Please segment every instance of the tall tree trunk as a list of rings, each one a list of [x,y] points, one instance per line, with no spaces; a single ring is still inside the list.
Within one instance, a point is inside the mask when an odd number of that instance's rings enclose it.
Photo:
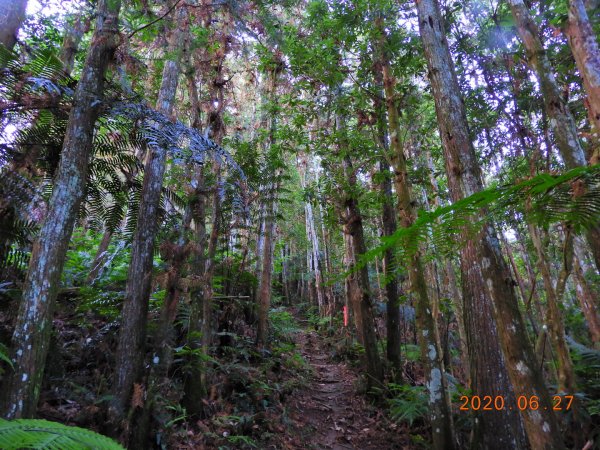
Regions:
[[[431,422],[434,448],[451,450],[456,447],[453,433],[452,418],[439,342],[438,329],[435,322],[433,307],[429,298],[425,274],[419,251],[418,249],[407,261],[411,289],[416,298],[417,325],[419,329],[419,341],[426,374],[427,386],[429,393],[429,416]],[[410,228],[416,219],[412,201],[412,187],[409,179],[404,149],[400,139],[401,132],[395,93],[395,80],[392,75],[388,57],[385,51],[385,33],[380,19],[376,19],[381,35],[380,47],[382,71],[390,137],[390,148],[395,177],[394,182],[398,199],[398,220],[402,228]]]
[[[265,199],[264,236],[262,244],[262,257],[259,281],[258,302],[258,315],[257,334],[256,341],[258,346],[265,347],[268,341],[268,317],[271,301],[272,277],[273,267],[274,245],[277,209],[277,202],[276,198],[280,185],[279,177],[280,175],[279,169],[276,169],[273,180],[271,179],[265,193],[266,197]],[[277,99],[277,92],[278,75],[282,68],[281,64],[278,63],[269,69],[268,74],[269,82],[268,93],[271,103],[276,103]],[[269,129],[268,146],[271,147],[275,145],[275,134],[277,127],[277,118],[274,111],[269,111],[268,117],[265,118],[269,121]]]
[[[204,310],[204,279],[205,259],[204,250],[206,246],[206,196],[204,192],[204,177],[202,173],[202,167],[197,167],[197,173],[195,177],[196,188],[191,206],[195,225],[195,235],[194,239],[196,247],[189,271],[194,282],[190,289],[191,308],[187,340],[187,344],[192,350],[201,349],[206,341],[203,337],[205,311]],[[190,363],[190,369],[185,378],[183,403],[190,414],[198,417],[204,410],[202,401],[206,393],[207,387],[205,383],[205,364],[197,358],[192,356]]]
[[[530,14],[528,9],[523,0],[508,0],[517,26],[518,32],[524,44],[530,64],[536,72],[544,100],[545,110],[549,117],[558,149],[567,168],[571,169],[588,164],[578,136],[576,124],[572,115],[564,101],[542,42],[538,28]],[[596,126],[595,133],[600,132],[595,118],[600,112],[600,57],[598,53],[598,47],[593,34],[589,35],[584,16],[585,8],[576,0],[571,5],[569,12],[569,24],[567,28],[567,34],[580,71],[584,79],[584,87],[588,93],[590,110]],[[594,256],[596,266],[600,271],[600,226],[596,225],[586,232],[587,241]]]
[[[596,133],[600,133],[600,51],[597,40],[588,16],[583,0],[570,0],[569,5],[568,22],[565,29],[569,44],[577,65],[580,74],[583,79],[584,88],[588,97],[586,102],[592,127]],[[596,136],[596,141],[600,141],[600,136]]]
[[[262,347],[266,346],[268,341],[268,316],[271,300],[273,258],[275,231],[277,208],[276,202],[272,198],[271,201],[267,206],[267,211],[265,219],[265,225],[262,262],[261,279],[260,277],[258,311],[257,344]]]
[[[469,362],[464,317],[463,304],[462,297],[458,288],[454,266],[450,258],[444,258],[441,264],[440,272],[443,277],[444,295],[451,300],[453,306],[457,324],[459,336],[461,353],[461,362],[467,375],[470,376]],[[442,202],[439,195],[439,187],[436,179],[434,175],[435,171],[434,162],[430,151],[426,150],[426,156],[430,186],[433,192],[433,206],[437,208],[442,206]],[[468,384],[470,387],[470,378]]]
[[[529,63],[536,72],[544,100],[546,113],[548,114],[558,148],[566,166],[570,168],[586,165],[586,158],[578,137],[576,125],[567,105],[564,101],[542,42],[538,28],[530,14],[528,9],[523,0],[508,0],[516,23],[517,30],[525,47]]]
[[[326,314],[325,301],[325,290],[323,284],[323,264],[321,256],[319,240],[315,225],[315,221],[312,203],[309,201],[305,201],[305,226],[307,238],[310,244],[308,251],[309,267],[314,278],[315,291],[320,315],[323,316]],[[299,158],[298,164],[301,186],[304,190],[307,184],[307,180],[310,173],[308,159],[306,154],[302,153]]]
[[[387,358],[393,371],[392,378],[398,382],[402,377],[402,373],[400,347],[401,343],[400,328],[399,293],[399,286],[397,278],[394,274],[395,266],[395,260],[392,248],[385,250],[383,258],[383,269],[386,280],[385,288],[387,300],[386,323],[387,335],[386,352]],[[395,232],[397,227],[395,218],[389,167],[386,161],[380,161],[379,166],[380,171],[384,174],[380,189],[384,197],[382,212],[383,236],[390,236]]]
[[[461,250],[461,261],[465,318],[469,344],[473,390],[476,395],[503,395],[509,404],[515,404],[515,393],[539,396],[541,409],[521,411],[529,441],[534,449],[560,449],[564,447],[557,421],[553,413],[549,395],[535,361],[518,305],[509,271],[501,253],[495,229],[488,223],[476,237],[463,236],[464,246]],[[446,170],[451,197],[455,202],[482,190],[480,169],[469,133],[465,109],[450,53],[437,0],[416,0],[419,26],[429,70],[429,79],[432,87],[446,163]],[[478,416],[475,425],[475,441],[473,445],[477,448],[526,448],[527,444],[517,412],[512,409]],[[501,342],[504,358],[498,347],[498,336]],[[513,385],[508,381],[507,370]]]
[[[110,409],[111,420],[118,425],[123,418],[130,401],[134,384],[140,380],[145,354],[146,326],[148,307],[152,283],[152,266],[154,251],[154,240],[158,225],[158,213],[166,160],[166,149],[169,144],[165,142],[151,147],[146,158],[143,183],[138,214],[138,225],[133,237],[131,257],[126,288],[115,366],[115,378],[113,388],[113,398]],[[168,54],[170,58],[165,61],[156,109],[168,117],[173,117],[175,95],[177,89],[180,70],[180,55],[183,48],[187,15],[185,6],[180,6],[177,13],[176,27],[174,28]]]
[[[17,42],[17,34],[25,18],[27,4],[27,0],[2,0],[0,3],[0,44],[4,45],[7,49],[12,50]]]
[[[366,252],[366,248],[361,214],[357,199],[348,193],[344,201],[345,215],[344,232],[346,236],[346,253],[348,261],[349,276],[347,282],[350,304],[352,308],[359,339],[365,350],[367,384],[369,388],[383,382],[383,368],[379,357],[369,280],[367,265],[357,268],[355,267],[359,257]],[[355,173],[350,158],[346,155],[343,161],[344,175],[352,191],[355,187],[357,182]],[[338,127],[344,127],[342,120],[338,120]]]
[[[99,112],[98,105],[102,104],[105,72],[118,44],[118,16],[121,3],[117,0],[106,0],[99,3],[96,27],[80,79],[76,89],[53,191],[47,214],[33,249],[12,343],[14,353],[13,358],[15,369],[7,376],[4,388],[4,418],[14,418],[32,416],[35,412],[39,395],[47,353],[52,323],[52,309],[57,293],[66,253],[80,205],[85,193],[95,123]]]
[[[393,275],[396,264],[392,248],[386,250],[383,256],[383,270],[386,280],[385,290],[387,299],[386,318],[386,330],[387,334],[386,345],[386,355],[392,371],[392,377],[396,382],[400,382],[402,377],[401,356],[400,348],[401,342],[400,330],[399,285],[397,277]],[[379,169],[382,179],[379,187],[383,200],[381,220],[383,235],[390,236],[395,232],[397,227],[392,194],[392,186],[390,166],[383,155],[379,162]],[[388,150],[386,119],[386,109],[383,100],[378,96],[374,101],[377,117],[377,139],[380,150],[384,155]],[[383,86],[383,81],[381,72],[377,70],[374,74],[377,84]]]

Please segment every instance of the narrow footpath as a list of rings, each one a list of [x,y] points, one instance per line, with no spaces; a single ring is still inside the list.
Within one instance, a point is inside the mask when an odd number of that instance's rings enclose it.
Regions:
[[[287,401],[290,417],[294,423],[301,445],[297,446],[298,439],[293,439],[289,448],[343,450],[347,449],[374,450],[401,449],[411,448],[408,438],[396,424],[389,421],[377,407],[369,404],[365,397],[357,392],[358,382],[356,372],[344,362],[333,361],[329,350],[325,349],[321,339],[316,332],[307,330],[297,334],[296,343],[300,352],[313,369],[314,375],[306,388],[299,390]]]

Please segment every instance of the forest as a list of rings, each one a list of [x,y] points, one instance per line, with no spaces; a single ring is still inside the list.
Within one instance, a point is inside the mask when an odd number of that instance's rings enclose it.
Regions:
[[[437,450],[600,449],[600,0],[0,0],[0,449],[433,449]]]

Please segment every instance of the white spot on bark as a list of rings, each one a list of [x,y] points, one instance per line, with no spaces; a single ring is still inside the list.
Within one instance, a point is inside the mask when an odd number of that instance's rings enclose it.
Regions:
[[[23,382],[27,381],[28,377],[29,376],[25,373],[23,373],[22,376],[22,382]]]
[[[22,357],[23,351],[22,349],[18,349],[16,353],[16,355],[20,357],[21,355]]]
[[[542,428],[542,429],[545,433],[549,433],[550,431],[550,427],[548,423],[546,422],[544,422]]]
[[[519,373],[523,375],[526,375],[529,371],[528,367],[526,365],[523,361],[520,361],[516,364],[516,368]]]
[[[428,385],[430,395],[430,399],[429,401],[431,405],[435,403],[442,398],[441,388],[442,386],[442,375],[439,369],[435,368],[431,370],[430,379]]]
[[[433,345],[429,345],[428,348],[429,350],[428,355],[430,360],[433,361],[435,360],[437,353],[435,348]]]

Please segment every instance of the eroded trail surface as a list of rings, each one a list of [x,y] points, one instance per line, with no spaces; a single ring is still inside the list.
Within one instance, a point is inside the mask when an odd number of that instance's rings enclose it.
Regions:
[[[310,364],[314,370],[314,376],[307,387],[296,392],[288,402],[290,416],[297,429],[297,438],[290,442],[290,448],[343,450],[344,449],[379,450],[408,448],[407,437],[396,428],[395,424],[390,423],[377,408],[369,404],[363,396],[357,393],[357,374],[343,362],[336,362],[331,358],[330,351],[324,348],[319,336],[313,331],[305,331],[297,335],[296,342],[303,356]]]

